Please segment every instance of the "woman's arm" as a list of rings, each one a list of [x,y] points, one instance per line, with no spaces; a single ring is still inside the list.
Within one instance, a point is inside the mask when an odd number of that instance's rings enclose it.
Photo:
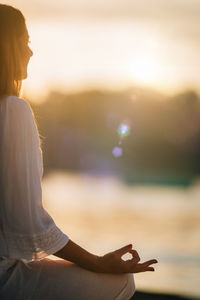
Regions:
[[[54,255],[63,259],[67,260],[76,264],[82,267],[91,271],[97,272],[101,271],[99,269],[99,257],[90,253],[69,239],[69,240],[65,246],[59,251],[53,254]]]
[[[74,263],[85,269],[96,272],[101,273],[136,273],[148,271],[154,271],[154,268],[149,266],[158,262],[154,259],[150,260],[143,263],[139,263],[140,259],[139,255],[138,255],[137,251],[132,249],[132,245],[128,245],[120,249],[114,251],[102,256],[93,255],[73,242],[74,241],[69,240],[67,244],[59,251],[53,254],[54,255]],[[132,254],[132,259],[125,261],[120,257],[127,253]]]

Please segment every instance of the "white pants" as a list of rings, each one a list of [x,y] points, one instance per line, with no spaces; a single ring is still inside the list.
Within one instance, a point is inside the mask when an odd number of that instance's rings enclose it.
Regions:
[[[113,274],[97,273],[86,270],[76,265],[64,260],[52,260],[47,258],[39,261],[26,264],[21,261],[17,260],[12,267],[1,275],[0,280],[0,299],[3,300],[71,300],[128,300],[133,296],[135,289],[133,274]]]

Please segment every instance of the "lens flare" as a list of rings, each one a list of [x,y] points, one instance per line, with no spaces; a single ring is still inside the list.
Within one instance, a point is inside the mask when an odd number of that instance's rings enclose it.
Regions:
[[[112,153],[114,157],[118,157],[122,156],[123,152],[122,148],[117,146],[113,148]]]
[[[112,151],[113,156],[116,158],[122,156],[123,152],[122,146],[122,142],[123,138],[129,135],[130,133],[130,125],[127,124],[130,124],[130,121],[126,120],[123,121],[125,122],[120,123],[119,127],[118,125],[117,133],[119,134],[119,138],[118,145],[120,146],[115,146]]]
[[[121,123],[119,126],[117,131],[120,136],[123,137],[128,136],[130,133],[130,126],[124,123]]]

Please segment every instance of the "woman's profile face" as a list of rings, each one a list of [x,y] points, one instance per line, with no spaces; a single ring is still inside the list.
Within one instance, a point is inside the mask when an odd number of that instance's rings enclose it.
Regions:
[[[27,77],[27,69],[30,58],[33,54],[33,53],[29,46],[30,41],[29,40],[29,36],[27,31],[19,38],[20,48],[20,52],[21,60],[19,74],[18,74],[16,79],[21,80],[26,79]]]

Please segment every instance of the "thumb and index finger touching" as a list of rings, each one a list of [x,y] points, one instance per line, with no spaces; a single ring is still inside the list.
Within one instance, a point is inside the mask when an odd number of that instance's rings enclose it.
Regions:
[[[136,250],[132,249],[132,244],[130,244],[128,245],[123,247],[117,250],[116,251],[119,256],[120,254],[120,257],[127,253],[133,254],[132,255],[132,259],[130,260],[137,262],[141,261],[140,260],[140,258],[138,252]]]
[[[136,263],[140,261],[140,257],[137,251],[133,249],[132,248],[132,244],[128,244],[130,245],[127,245],[115,251],[121,256],[127,253],[131,253],[133,257],[131,260],[131,261],[136,262]],[[148,267],[150,265],[159,262],[155,259],[150,259],[152,260],[146,261],[140,265],[143,265],[143,267]]]

